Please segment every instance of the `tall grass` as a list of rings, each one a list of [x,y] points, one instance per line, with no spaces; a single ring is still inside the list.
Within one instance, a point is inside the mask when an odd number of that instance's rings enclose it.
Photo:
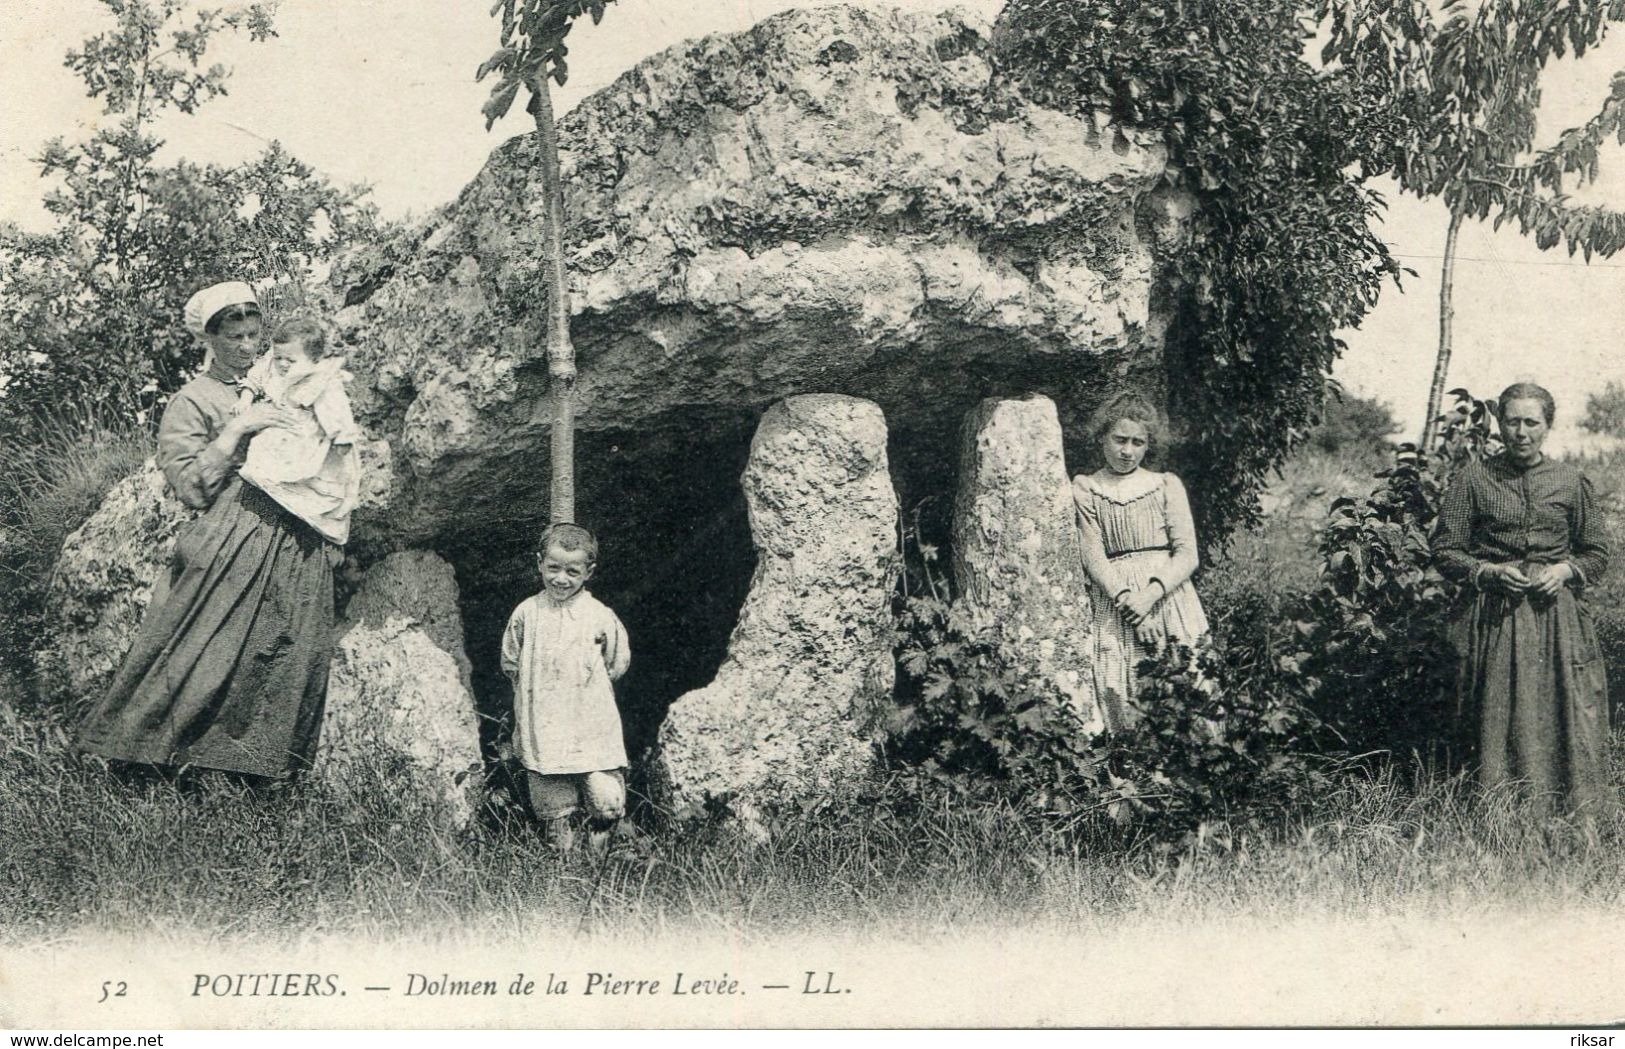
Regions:
[[[122,421],[122,417],[66,410],[43,421],[30,442],[0,444],[0,702],[27,692],[32,666],[31,653],[43,630],[42,610],[49,582],[64,540],[93,514],[113,485],[136,470],[155,451],[152,437],[140,423]]]
[[[1610,698],[1616,725],[1625,707],[1625,448],[1615,448],[1586,458],[1576,463],[1593,483],[1597,506],[1603,515],[1611,545],[1612,565],[1609,572],[1587,591],[1587,603],[1593,614],[1599,642],[1607,669]]]
[[[568,937],[580,924],[608,934],[715,934],[750,943],[785,934],[859,929],[902,936],[1034,923],[1059,931],[1098,929],[1125,920],[1368,915],[1373,912],[1460,914],[1497,904],[1618,905],[1625,893],[1625,826],[1522,820],[1510,794],[1480,798],[1460,779],[1431,769],[1354,772],[1300,820],[1244,842],[1209,839],[1172,853],[1106,826],[1068,836],[1048,834],[995,803],[965,803],[947,795],[906,810],[873,805],[814,809],[758,845],[715,830],[635,830],[602,867],[586,848],[562,857],[549,850],[529,821],[497,816],[460,831],[446,829],[431,801],[390,781],[342,796],[311,782],[269,796],[218,781],[196,790],[158,779],[132,783],[72,754],[62,725],[0,710],[0,826],[7,827],[0,879],[0,941],[35,942],[93,929],[161,937],[207,934],[277,942],[318,934],[374,940],[455,930],[458,935],[499,939],[520,928]],[[1616,780],[1625,768],[1625,753],[1614,753]]]

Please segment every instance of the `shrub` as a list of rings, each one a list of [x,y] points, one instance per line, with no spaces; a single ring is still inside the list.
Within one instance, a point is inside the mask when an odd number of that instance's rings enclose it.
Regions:
[[[1052,108],[1160,133],[1167,149],[1171,182],[1196,202],[1187,244],[1169,258],[1163,310],[1171,320],[1166,351],[1169,405],[1187,434],[1174,467],[1182,476],[1203,477],[1202,498],[1194,507],[1199,533],[1211,542],[1258,518],[1256,494],[1263,481],[1308,434],[1325,400],[1326,378],[1343,345],[1336,332],[1356,325],[1399,266],[1371,227],[1381,199],[1361,182],[1373,139],[1346,130],[1384,125],[1351,77],[1304,60],[1313,29],[1307,5],[1269,0],[1191,0],[1177,4],[1119,0],[1009,0],[993,38],[1001,67],[1022,91]]]
[[[887,750],[894,762],[968,793],[996,793],[1014,800],[1016,811],[1053,818],[1070,831],[1087,814],[1102,813],[1168,844],[1233,846],[1304,810],[1329,789],[1332,771],[1349,745],[1363,752],[1428,751],[1446,740],[1457,658],[1447,630],[1459,591],[1434,568],[1429,540],[1444,489],[1456,471],[1491,447],[1488,405],[1456,390],[1457,403],[1430,454],[1403,445],[1368,497],[1336,499],[1319,542],[1321,572],[1312,589],[1292,596],[1233,586],[1212,637],[1193,650],[1175,645],[1139,667],[1138,720],[1132,728],[1089,741],[1060,697],[1036,690],[999,656],[998,624],[972,624],[932,570],[935,549],[918,542],[905,577],[916,584],[899,602],[900,716]]]
[[[1596,499],[1608,528],[1613,563],[1606,574],[1586,590],[1586,602],[1594,618],[1598,640],[1607,670],[1609,694],[1618,721],[1617,712],[1625,698],[1625,452],[1615,450],[1583,463],[1584,474],[1593,482]]]
[[[891,759],[949,787],[976,794],[991,789],[1038,810],[1066,816],[1087,805],[1103,780],[1102,759],[1085,745],[1084,725],[1059,694],[1038,689],[1001,655],[998,624],[971,624],[959,604],[932,597],[905,599],[900,612],[898,709],[887,750]]]
[[[934,573],[935,549],[915,541],[904,577],[924,584],[900,595],[898,604],[899,710],[885,749],[903,795],[923,798],[944,789],[983,801],[1003,801],[1012,815],[1064,836],[1115,827],[1153,837],[1164,847],[1234,843],[1235,836],[1258,833],[1309,801],[1326,780],[1313,738],[1318,727],[1303,705],[1304,682],[1293,666],[1250,638],[1231,644],[1221,637],[1194,650],[1175,645],[1141,667],[1140,720],[1132,728],[1091,739],[1064,698],[1023,674],[1002,657],[998,623],[973,622]]]
[[[1625,387],[1614,381],[1609,381],[1601,392],[1588,394],[1585,413],[1579,424],[1581,429],[1597,435],[1625,439]]]
[[[54,139],[43,146],[37,159],[52,227],[40,234],[0,222],[0,438],[27,444],[47,438],[60,405],[75,404],[133,422],[153,415],[202,360],[202,347],[181,324],[182,305],[196,288],[227,277],[278,287],[280,296],[297,299],[341,251],[379,235],[379,221],[362,188],[335,186],[273,142],[256,159],[236,165],[159,164],[156,129],[168,109],[186,115],[226,90],[227,70],[202,61],[218,37],[241,32],[258,41],[274,35],[269,6],[255,3],[235,10],[192,10],[176,0],[122,0],[108,5],[111,21],[65,61],[103,108],[95,130],[78,142]]]
[[[1271,646],[1225,639],[1204,641],[1194,649],[1176,644],[1139,666],[1138,723],[1107,741],[1118,776],[1135,786],[1131,799],[1139,817],[1161,837],[1188,847],[1204,840],[1228,848],[1302,813],[1331,787],[1330,770],[1320,724],[1306,705],[1312,683],[1302,674],[1297,655],[1279,655]]]
[[[1435,448],[1428,455],[1407,444],[1397,450],[1393,467],[1379,473],[1380,485],[1365,499],[1340,498],[1333,503],[1320,546],[1322,565],[1320,586],[1310,594],[1295,625],[1302,665],[1312,679],[1316,710],[1358,750],[1430,750],[1448,738],[1448,710],[1455,683],[1457,658],[1448,631],[1460,590],[1434,568],[1430,540],[1443,491],[1458,469],[1490,448],[1489,406],[1458,389],[1456,409],[1447,416]]]
[[[1325,403],[1321,419],[1310,435],[1307,447],[1323,455],[1344,457],[1359,463],[1387,461],[1393,450],[1389,440],[1400,428],[1387,404],[1376,399],[1357,396],[1334,387]]]

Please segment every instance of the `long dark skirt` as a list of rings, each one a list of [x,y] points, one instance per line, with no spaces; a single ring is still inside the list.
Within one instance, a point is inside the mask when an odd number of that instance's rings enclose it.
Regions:
[[[1599,815],[1613,812],[1616,802],[1605,759],[1609,730],[1605,672],[1590,615],[1566,587],[1553,600],[1535,596],[1516,598],[1487,592],[1478,594],[1457,625],[1462,662],[1457,711],[1461,741],[1484,786],[1492,787],[1513,781],[1525,782],[1537,804]]]
[[[181,530],[166,590],[162,579],[130,653],[101,701],[91,710],[79,732],[80,748],[110,759],[156,765],[189,766],[273,777],[309,766],[315,754],[327,688],[333,625],[333,569],[339,550],[254,487],[234,479],[205,514]]]

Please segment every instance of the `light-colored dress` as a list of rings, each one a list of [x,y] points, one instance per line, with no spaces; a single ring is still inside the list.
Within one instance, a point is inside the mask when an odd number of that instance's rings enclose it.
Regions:
[[[629,641],[623,626],[614,612],[583,589],[561,604],[544,592],[525,600],[514,610],[503,636],[501,666],[514,685],[514,750],[525,769],[548,775],[571,774],[624,768],[628,762],[612,682],[622,677],[630,663]]]
[[[1109,730],[1132,724],[1137,664],[1154,654],[1114,605],[1114,597],[1125,589],[1139,589],[1158,579],[1167,593],[1150,614],[1165,638],[1190,645],[1208,632],[1208,621],[1190,579],[1199,564],[1194,525],[1185,488],[1175,475],[1141,469],[1114,483],[1098,474],[1075,476],[1072,487],[1080,525],[1083,566],[1090,582],[1094,638],[1092,669],[1096,692]]]
[[[244,480],[255,485],[330,541],[342,545],[348,541],[351,515],[359,500],[360,467],[356,444],[362,438],[343,386],[348,377],[339,358],[325,358],[300,371],[278,376],[266,356],[255,364],[243,380],[245,402],[257,395],[279,406],[295,410],[301,419],[297,429],[270,427],[253,436],[240,474]]]

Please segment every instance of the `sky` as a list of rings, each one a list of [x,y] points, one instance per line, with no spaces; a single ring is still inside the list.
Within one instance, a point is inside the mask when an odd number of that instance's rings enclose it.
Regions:
[[[277,19],[278,38],[262,44],[227,38],[210,54],[233,70],[228,95],[161,126],[166,158],[229,163],[250,158],[273,139],[336,181],[366,183],[386,216],[421,214],[455,197],[502,139],[525,131],[528,119],[519,106],[489,133],[479,112],[487,91],[471,74],[495,46],[496,26],[485,0],[283,0]],[[1515,380],[1532,379],[1551,387],[1560,407],[1550,449],[1571,451],[1587,444],[1575,427],[1587,394],[1625,376],[1625,256],[1586,263],[1560,249],[1543,252],[1511,229],[1468,223],[1460,237],[1456,284],[1456,349],[1449,382],[1487,396]],[[0,219],[42,228],[41,184],[32,160],[51,136],[81,137],[94,127],[101,111],[62,61],[64,54],[109,21],[100,0],[0,0]],[[1418,271],[1398,289],[1389,287],[1359,330],[1343,333],[1350,348],[1334,375],[1351,390],[1389,403],[1409,435],[1419,429],[1437,345],[1439,269],[1447,218],[1443,205],[1401,196],[1388,186],[1389,210],[1380,232],[1403,263]],[[814,0],[620,0],[610,6],[604,24],[571,33],[570,81],[554,98],[561,113],[647,55],[699,34],[742,29],[781,9],[820,5]],[[1554,65],[1547,75],[1540,124],[1543,142],[1592,115],[1604,97],[1612,72],[1625,68],[1624,29],[1583,59]],[[1625,148],[1604,156],[1604,177],[1580,199],[1625,208]],[[938,0],[894,0],[891,6],[933,11],[951,6]],[[956,5],[993,18],[1001,0],[973,0]]]

